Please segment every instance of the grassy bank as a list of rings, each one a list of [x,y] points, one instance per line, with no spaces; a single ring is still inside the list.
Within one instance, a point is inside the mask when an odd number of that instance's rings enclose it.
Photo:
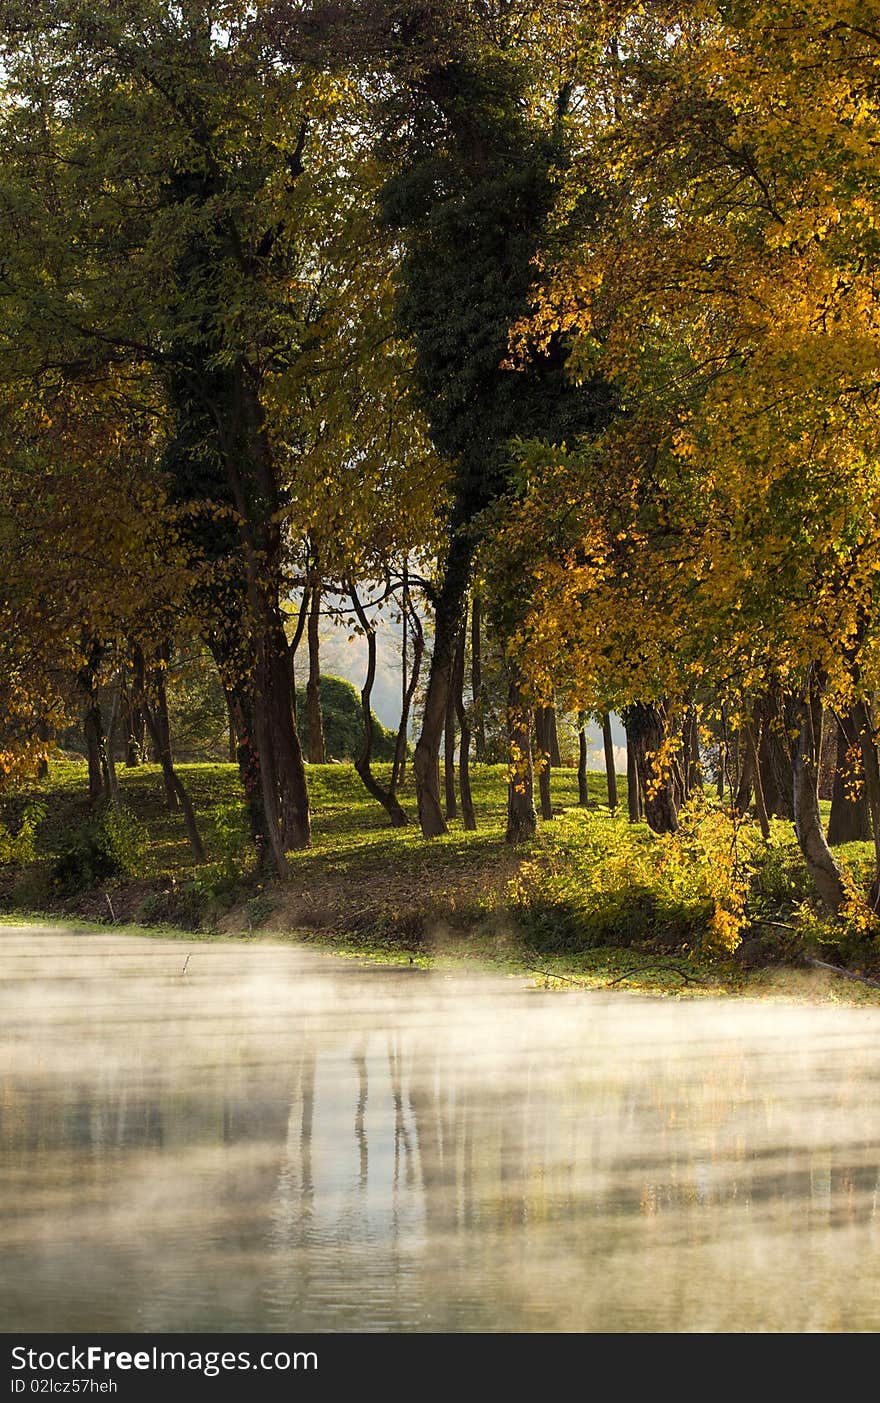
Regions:
[[[873,931],[822,923],[789,824],[775,822],[769,846],[748,823],[735,826],[711,805],[695,809],[676,838],[659,840],[645,827],[608,814],[604,776],[590,776],[592,809],[578,809],[576,774],[566,769],[553,774],[554,822],[542,825],[534,844],[512,852],[504,843],[506,793],[504,767],[477,767],[472,778],[479,831],[467,834],[454,818],[447,836],[425,844],[415,823],[393,831],[349,765],[310,767],[314,842],[309,850],[291,854],[291,879],[283,885],[260,880],[244,833],[235,768],[224,764],[183,765],[180,770],[194,801],[210,861],[194,869],[179,814],[166,809],[157,766],[120,771],[124,816],[97,822],[88,810],[84,766],[58,760],[44,783],[7,795],[0,817],[0,904],[6,913],[39,913],[192,932],[293,937],[333,950],[403,962],[476,962],[563,986],[616,987],[689,995],[732,993],[879,1002],[880,992],[805,964],[812,957],[874,976],[879,968]],[[856,881],[862,881],[871,856],[867,845],[853,845],[842,853]],[[403,801],[415,819],[413,797],[404,789]]]

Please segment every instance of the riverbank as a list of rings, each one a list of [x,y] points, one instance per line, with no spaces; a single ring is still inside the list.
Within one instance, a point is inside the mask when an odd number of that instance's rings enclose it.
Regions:
[[[477,766],[473,783],[479,830],[470,834],[453,818],[447,836],[425,844],[415,823],[394,831],[348,765],[310,767],[314,845],[290,856],[290,880],[280,885],[255,873],[241,817],[235,768],[229,765],[181,765],[181,773],[193,798],[210,861],[198,868],[191,861],[180,816],[164,806],[160,773],[153,765],[120,772],[123,815],[100,821],[88,813],[83,766],[56,761],[46,782],[8,797],[3,808],[6,844],[0,875],[0,905],[9,919],[54,917],[196,937],[281,940],[388,964],[493,969],[557,988],[622,989],[677,997],[738,996],[872,1004],[880,1001],[880,990],[805,963],[816,958],[870,978],[877,975],[876,941],[822,925],[788,824],[774,823],[771,843],[765,845],[747,822],[731,832],[728,818],[708,804],[672,842],[608,812],[604,776],[590,775],[591,808],[579,808],[575,771],[553,771],[554,821],[542,825],[533,844],[513,851],[504,844],[505,778],[503,766]],[[843,853],[853,872],[871,861],[867,845],[853,845]],[[415,818],[412,797],[404,790],[402,799]]]
[[[238,926],[233,912],[222,930],[195,931],[167,926],[146,927],[141,925],[71,919],[47,912],[17,913],[0,912],[0,958],[4,929],[14,930],[27,921],[47,930],[77,929],[85,934],[105,929],[127,937],[175,941],[187,946],[227,944],[308,948],[313,953],[346,959],[364,966],[414,968],[457,974],[498,974],[558,993],[611,991],[639,996],[685,999],[728,998],[805,1005],[880,1006],[880,989],[849,979],[830,970],[786,965],[746,967],[734,960],[722,964],[646,952],[605,947],[574,955],[556,955],[537,960],[514,943],[483,935],[456,938],[448,935],[428,948],[407,948],[376,940],[304,929],[289,931]]]

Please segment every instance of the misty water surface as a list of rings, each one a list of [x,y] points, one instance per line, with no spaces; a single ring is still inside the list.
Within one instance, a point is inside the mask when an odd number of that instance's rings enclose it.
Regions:
[[[292,1330],[486,1331],[825,1330],[880,1328],[880,1010],[664,1000],[526,990],[518,981],[369,968],[285,946],[197,943],[0,927],[0,1329],[71,1331]]]

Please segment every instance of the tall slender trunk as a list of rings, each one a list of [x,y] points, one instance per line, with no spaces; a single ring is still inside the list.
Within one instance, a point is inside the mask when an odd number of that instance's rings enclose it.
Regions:
[[[542,820],[549,821],[553,819],[553,813],[551,791],[551,771],[552,763],[549,715],[551,708],[544,706],[535,709],[534,726],[539,768],[538,772],[540,805]]]
[[[392,792],[405,779],[406,751],[409,688],[408,667],[409,598],[408,581],[408,559],[405,558],[402,581],[401,629],[401,702],[400,723],[397,732],[390,785]]]
[[[455,688],[453,683],[448,690],[444,730],[444,776],[445,816],[446,820],[456,818],[458,813],[457,802],[455,763]]]
[[[794,715],[791,698],[785,695],[778,683],[772,681],[761,704],[760,711],[763,721],[758,751],[766,807],[769,816],[792,820],[794,816],[793,801],[793,778],[791,750],[787,737],[788,731],[794,728]]]
[[[840,870],[827,843],[820,816],[818,788],[822,719],[821,679],[815,666],[810,666],[803,694],[798,698],[795,715],[797,731],[793,752],[793,787],[795,832],[811,878],[819,895],[832,914],[836,914],[846,896]]]
[[[83,727],[86,741],[88,772],[88,798],[90,807],[96,806],[104,796],[104,778],[101,757],[103,742],[103,726],[100,714],[100,708],[95,700],[87,701],[83,722]]]
[[[696,708],[692,708],[689,714],[689,734],[688,738],[689,750],[689,788],[703,790],[703,777],[700,751],[699,722]]]
[[[83,643],[84,661],[77,674],[77,686],[84,699],[83,728],[86,745],[88,768],[88,799],[90,808],[94,808],[107,794],[103,761],[104,743],[103,723],[98,696],[98,671],[105,649],[95,640]]]
[[[770,826],[764,797],[759,758],[753,723],[747,721],[744,725],[744,733],[747,743],[749,754],[754,787],[756,811],[762,835],[765,841],[770,841]]]
[[[729,760],[728,713],[727,703],[722,703],[721,712],[721,730],[719,738],[718,755],[718,763],[716,779],[716,792],[719,800],[723,800],[725,793]]]
[[[408,818],[398,801],[392,788],[386,789],[378,782],[372,770],[373,720],[371,705],[371,697],[376,671],[376,646],[375,631],[368,619],[354,585],[350,583],[349,590],[350,598],[367,643],[367,672],[361,696],[364,736],[360,752],[355,762],[355,768],[368,792],[382,805],[388,814],[393,828],[407,825]]]
[[[837,752],[828,833],[829,847],[853,841],[869,841],[873,835],[864,781],[864,771],[858,725],[851,710],[836,715],[836,738]]]
[[[608,799],[609,806],[612,811],[616,810],[618,806],[618,792],[610,713],[604,712],[602,716],[602,728]]]
[[[408,680],[403,698],[400,721],[395,746],[395,751],[390,788],[393,792],[404,779],[409,723],[413,700],[420,677],[424,651],[424,634],[417,610],[413,607],[407,591],[406,604],[406,612],[409,616],[412,636],[412,662]]]
[[[475,591],[473,597],[471,619],[471,670],[474,724],[475,758],[478,763],[484,763],[486,751],[485,714],[483,691],[482,660],[482,601],[479,592]]]
[[[579,717],[579,731],[578,735],[579,743],[578,782],[579,807],[589,807],[588,760],[588,749],[586,719],[582,713]]]
[[[456,651],[454,684],[453,693],[460,734],[459,755],[459,784],[464,828],[468,831],[475,831],[477,827],[469,774],[471,731],[469,719],[463,696],[464,686],[467,629],[464,625],[460,631]]]
[[[40,721],[37,726],[37,735],[40,741],[44,742],[47,748],[39,757],[37,763],[37,777],[40,782],[49,778],[49,766],[47,753],[49,743],[53,737],[53,732],[47,723]]]
[[[548,748],[551,767],[561,768],[562,764],[559,745],[557,712],[555,704],[547,708],[547,732]]]
[[[121,692],[122,682],[119,678],[114,689],[106,736],[102,753],[102,760],[105,789],[114,808],[119,809],[121,804],[118,780],[116,769],[114,749],[120,712]]]
[[[294,682],[291,661],[280,610],[274,607],[263,631],[264,641],[257,670],[257,680],[255,713],[258,726],[258,745],[261,757],[268,745],[271,761],[266,773],[272,775],[272,790],[266,801],[277,803],[278,845],[273,844],[280,873],[286,876],[286,860],[279,862],[279,845],[282,856],[287,849],[307,846],[310,840],[310,825],[306,776],[293,711]]]
[[[174,789],[177,801],[176,806],[181,810],[187,835],[196,863],[200,865],[206,863],[206,855],[198,826],[194,808],[188,791],[177,773],[169,752],[162,748],[160,761],[167,784]],[[143,705],[146,722],[154,741],[160,744],[160,733],[149,702],[145,700]]]
[[[320,643],[319,639],[320,611],[322,593],[320,584],[317,579],[313,581],[308,622],[308,677],[306,693],[307,726],[308,732],[308,756],[311,764],[326,764],[326,754],[321,703],[320,670]]]
[[[507,700],[507,722],[511,771],[508,787],[508,800],[506,842],[514,845],[532,838],[536,832],[537,818],[534,805],[531,730],[531,717],[522,695],[516,670],[511,664]]]
[[[157,665],[153,668],[152,685],[155,703],[152,709],[156,727],[150,729],[154,762],[161,764],[166,804],[171,811],[179,806],[178,790],[173,780],[173,758],[170,722],[165,681],[165,671],[170,660],[171,646],[165,642],[156,651]],[[171,770],[165,765],[165,755],[172,761]]]
[[[298,613],[296,624],[288,645],[290,662],[292,691],[291,698],[294,723],[298,725],[295,664],[296,654],[303,636],[307,622],[311,597],[311,587],[307,579]]]
[[[125,725],[125,764],[128,769],[139,766],[144,756],[145,724],[140,708],[135,704],[130,688],[123,681],[123,714]]]
[[[639,778],[635,743],[627,731],[627,797],[628,819],[631,823],[640,822],[643,816]]]
[[[872,829],[875,854],[875,875],[871,888],[869,900],[874,911],[880,909],[880,771],[872,704],[862,698],[853,705],[851,714],[857,730],[861,750],[866,794]]]
[[[200,865],[207,860],[191,798],[174,766],[170,747],[164,743],[158,712],[154,707],[147,693],[146,668],[142,652],[139,647],[134,653],[134,675],[139,705],[142,709],[146,725],[155,749],[159,752],[166,788],[173,788],[176,799],[175,807],[180,809],[184,820],[184,825],[196,863]],[[155,685],[155,670],[153,676]]]
[[[682,725],[681,742],[681,768],[684,798],[688,801],[691,791],[691,753],[689,740],[690,708],[685,713]]]
[[[435,637],[421,732],[415,748],[413,766],[421,829],[425,837],[437,836],[447,831],[440,803],[439,782],[439,759],[441,739],[444,732],[447,701],[454,662],[455,641],[462,617],[474,545],[462,532],[454,534],[435,608]]]
[[[736,794],[735,807],[740,814],[746,814],[750,807],[752,792],[755,781],[755,761],[753,753],[754,748],[751,744],[744,726],[738,734],[737,740],[739,760],[739,776]]]

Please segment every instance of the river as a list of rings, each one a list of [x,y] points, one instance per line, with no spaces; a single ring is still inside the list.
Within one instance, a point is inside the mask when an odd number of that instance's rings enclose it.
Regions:
[[[645,998],[619,993],[535,991],[513,978],[376,967],[280,944],[182,941],[42,926],[0,928],[0,1327],[4,1331],[831,1331],[880,1329],[880,1009]]]

